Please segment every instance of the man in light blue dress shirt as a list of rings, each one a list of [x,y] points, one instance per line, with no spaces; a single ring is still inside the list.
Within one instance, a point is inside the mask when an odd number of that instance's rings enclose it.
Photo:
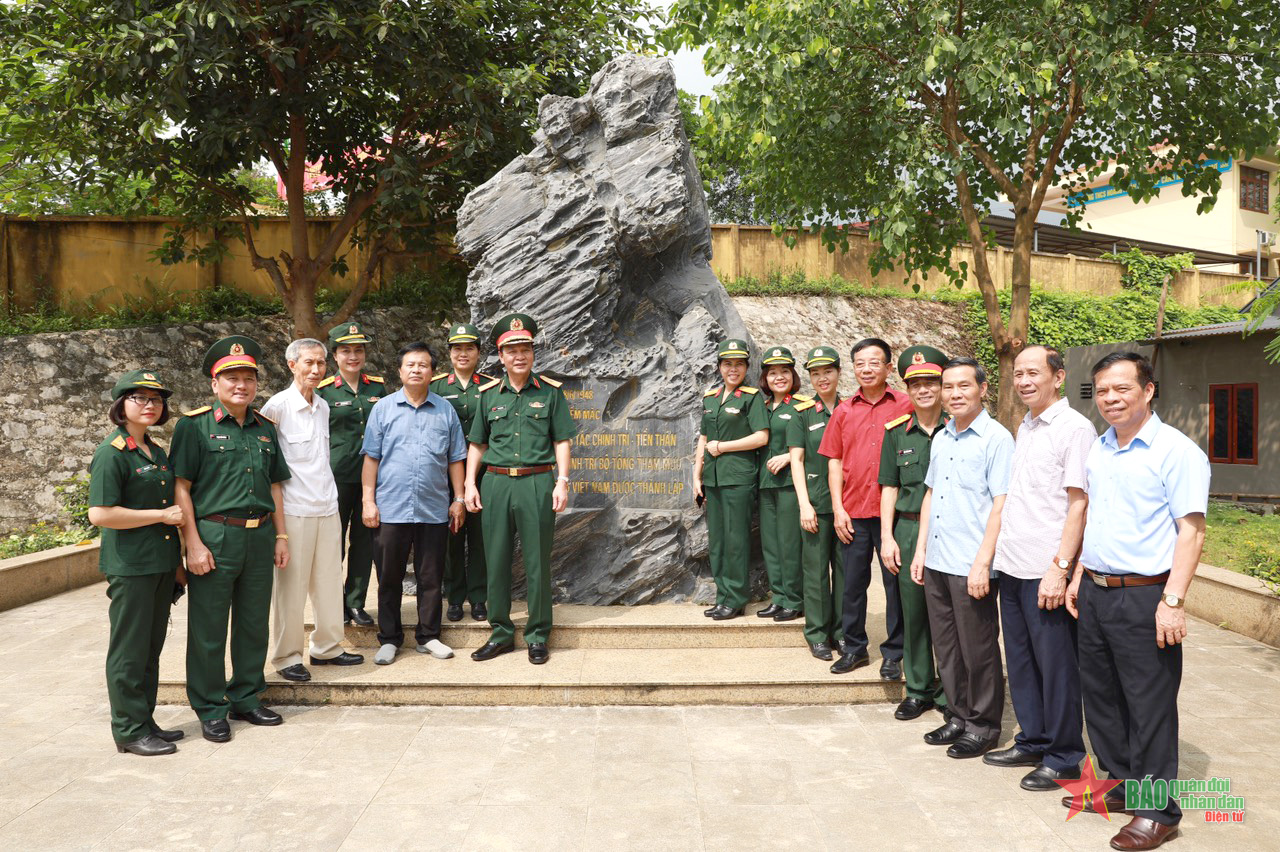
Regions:
[[[1204,539],[1210,476],[1209,458],[1192,440],[1162,421],[1150,408],[1155,389],[1152,364],[1144,357],[1134,353],[1115,353],[1104,358],[1093,368],[1094,398],[1099,411],[1111,426],[1091,447],[1086,465],[1089,502],[1080,565],[1067,592],[1067,606],[1078,618],[1080,674],[1086,724],[1099,767],[1114,779],[1171,781],[1178,776],[1178,694],[1182,670],[1182,642],[1187,633],[1183,602],[1199,561]],[[1138,810],[1110,843],[1116,849],[1153,849],[1177,835],[1181,812],[1174,796],[1163,810]],[[1124,810],[1124,787],[1118,787],[1104,797],[1107,810]],[[1102,803],[1088,802],[1087,809],[1097,810]]]
[[[924,585],[931,632],[949,712],[946,724],[923,737],[930,745],[949,745],[947,755],[957,759],[979,757],[999,742],[1004,702],[1004,681],[998,641],[999,628],[992,565],[1014,449],[1012,434],[987,413],[982,404],[988,388],[984,369],[972,358],[956,358],[945,364],[942,377],[944,404],[953,419],[933,439],[916,551],[911,568],[913,581]]]

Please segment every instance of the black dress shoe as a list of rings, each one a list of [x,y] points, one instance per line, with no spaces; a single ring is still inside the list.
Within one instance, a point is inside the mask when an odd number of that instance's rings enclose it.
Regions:
[[[528,658],[530,663],[536,665],[546,664],[549,658],[549,653],[545,643],[532,643],[528,645]]]
[[[897,681],[901,679],[902,671],[902,664],[900,659],[884,659],[880,668],[880,676],[883,681]]]
[[[894,713],[895,719],[903,721],[916,719],[926,711],[934,707],[933,701],[928,701],[908,696],[899,704]]]
[[[708,617],[712,616],[719,606],[719,603],[704,610],[703,613],[704,616]]]
[[[869,657],[867,653],[856,654],[851,651],[846,650],[841,653],[840,658],[829,668],[830,672],[834,674],[843,674],[848,673],[856,669],[869,665]]]
[[[240,721],[244,721],[256,726],[277,726],[282,724],[284,720],[279,714],[265,707],[259,707],[251,710],[241,712],[233,710],[230,714],[230,718]]]
[[[831,647],[825,642],[819,642],[810,644],[811,655],[820,660],[829,661],[833,659],[833,652]]]
[[[177,748],[172,742],[166,741],[152,733],[148,733],[137,740],[127,743],[117,743],[117,749],[119,753],[130,753],[141,756],[153,756],[171,754],[176,752]]]
[[[773,617],[774,622],[785,622],[792,621],[803,616],[803,611],[785,608],[781,608]]]
[[[957,739],[947,750],[946,756],[957,759],[964,759],[977,757],[984,754],[993,748],[998,741],[994,738],[989,738],[966,732]]]
[[[473,604],[471,608],[471,617],[474,621],[483,622],[488,620],[487,607],[483,602],[479,604]]]
[[[492,659],[515,650],[514,642],[499,643],[490,641],[475,651],[471,652],[471,658],[476,661],[486,661]]]
[[[156,726],[152,725],[151,729],[151,733],[155,736],[166,742],[173,743],[183,739],[186,734],[181,730],[168,730],[162,729]]]
[[[287,667],[279,671],[280,676],[287,680],[294,682],[307,682],[311,680],[311,675],[304,665],[299,663]]]
[[[725,605],[719,605],[711,615],[711,618],[718,621],[729,620],[739,617],[743,614],[743,608],[732,608]]]
[[[459,622],[464,616],[463,608],[461,604],[449,604],[447,608],[446,615],[447,620],[451,622]]]
[[[1020,787],[1025,790],[1032,791],[1053,791],[1061,789],[1061,785],[1054,782],[1058,780],[1074,780],[1082,777],[1079,767],[1061,770],[1055,770],[1042,764],[1034,769],[1020,781]]]
[[[964,732],[963,725],[949,718],[944,725],[923,735],[923,739],[927,744],[940,746],[952,744],[962,736]]]
[[[1016,744],[1008,748],[997,751],[992,751],[983,756],[983,762],[989,765],[1005,767],[1038,766],[1043,758],[1042,752],[1032,752],[1021,750]]]
[[[359,626],[372,626],[374,622],[373,618],[362,608],[345,608],[344,619],[346,623],[354,623]]]
[[[349,666],[359,665],[363,663],[365,659],[363,655],[343,651],[338,655],[332,658],[322,659],[311,656],[310,661],[312,665],[326,665]]]
[[[214,720],[202,720],[201,725],[202,735],[206,740],[217,743],[222,743],[229,742],[232,736],[229,724],[226,719],[216,719]]]
[[[760,618],[772,618],[783,609],[776,604],[771,603],[766,607],[756,612],[756,616]]]

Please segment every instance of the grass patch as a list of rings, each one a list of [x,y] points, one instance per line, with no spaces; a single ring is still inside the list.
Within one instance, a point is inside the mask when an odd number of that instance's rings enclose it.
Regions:
[[[1211,503],[1207,514],[1205,547],[1201,558],[1203,562],[1260,579],[1269,586],[1274,593],[1280,593],[1280,515],[1263,516],[1233,506],[1220,503]]]

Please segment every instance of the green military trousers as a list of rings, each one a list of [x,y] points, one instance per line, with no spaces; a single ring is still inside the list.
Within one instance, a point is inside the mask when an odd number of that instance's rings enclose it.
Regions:
[[[491,628],[490,642],[505,643],[513,641],[515,630],[511,618],[512,564],[515,536],[519,534],[526,577],[528,620],[524,633],[526,644],[547,643],[552,625],[552,597],[550,567],[554,530],[554,513],[552,509],[552,494],[555,482],[552,471],[517,477],[486,474],[481,482],[483,549],[487,566],[488,615]]]
[[[844,589],[844,569],[834,525],[834,515],[819,513],[817,517],[818,532],[812,533],[801,529],[803,596],[805,618],[804,637],[810,645],[825,641],[836,648],[842,632],[842,608]]]
[[[466,513],[462,528],[456,533],[449,533],[444,576],[444,593],[449,605],[461,605],[465,599],[473,606],[487,604],[487,575],[483,531],[482,514]]]
[[[342,546],[347,562],[344,589],[344,607],[364,609],[371,576],[374,552],[373,531],[363,524],[362,512],[363,508],[361,483],[337,483]]]
[[[760,531],[762,552],[771,591],[773,604],[786,609],[798,611],[804,609],[801,562],[801,529],[799,525],[799,506],[794,487],[760,488]]]
[[[934,703],[940,707],[946,707],[946,699],[936,673],[924,587],[915,583],[911,578],[910,566],[914,557],[919,529],[919,520],[897,518],[894,527],[894,538],[899,547],[901,566],[898,576],[904,626],[904,652],[903,665],[907,696]]]
[[[213,554],[215,569],[204,575],[189,574],[189,617],[187,655],[187,692],[191,706],[202,722],[226,718],[228,709],[243,713],[261,706],[260,696],[266,686],[263,672],[268,650],[270,608],[274,576],[275,529],[269,521],[254,529],[226,525],[202,519],[198,523],[200,538]],[[229,617],[232,676],[226,680],[225,660]]]
[[[732,486],[704,486],[711,573],[717,588],[716,603],[734,609],[741,609],[747,604],[751,517],[756,489],[755,485],[736,485]]]
[[[170,607],[174,590],[174,572],[133,576],[108,575],[110,636],[106,659],[106,679],[111,712],[111,724],[114,741],[121,744],[134,742],[150,733],[155,725],[153,718],[157,697],[159,660],[166,636]]]

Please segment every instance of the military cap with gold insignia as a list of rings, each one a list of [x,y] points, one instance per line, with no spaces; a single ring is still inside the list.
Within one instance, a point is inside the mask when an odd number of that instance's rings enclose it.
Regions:
[[[139,369],[126,372],[120,376],[112,391],[112,400],[116,400],[131,390],[143,388],[153,390],[166,399],[170,397],[173,392],[164,386],[154,371],[150,370]]]
[[[447,345],[451,346],[457,344],[478,343],[479,337],[479,332],[476,326],[464,323],[455,325],[451,327],[447,340]]]
[[[749,352],[746,342],[740,339],[732,338],[723,342],[719,347],[717,351],[717,360],[736,359],[749,359]]]
[[[837,348],[826,346],[820,346],[813,349],[808,353],[804,366],[807,371],[823,366],[833,366],[840,369],[841,361]]]
[[[491,338],[497,347],[519,343],[532,343],[534,336],[538,330],[538,325],[532,317],[521,313],[512,313],[497,320],[491,334]]]
[[[233,335],[218,340],[207,350],[203,362],[204,371],[215,378],[219,373],[229,369],[243,368],[258,369],[258,362],[261,357],[261,348],[257,342],[245,336]]]
[[[919,377],[940,378],[942,373],[942,367],[949,359],[944,353],[933,347],[922,345],[916,345],[908,348],[901,353],[898,362],[898,371],[904,381]]]
[[[334,326],[329,332],[329,346],[331,350],[341,345],[366,345],[372,342],[371,337],[364,331],[358,322],[348,322]]]
[[[789,349],[785,347],[773,347],[765,350],[761,365],[766,366],[778,365],[795,366],[795,359]]]

